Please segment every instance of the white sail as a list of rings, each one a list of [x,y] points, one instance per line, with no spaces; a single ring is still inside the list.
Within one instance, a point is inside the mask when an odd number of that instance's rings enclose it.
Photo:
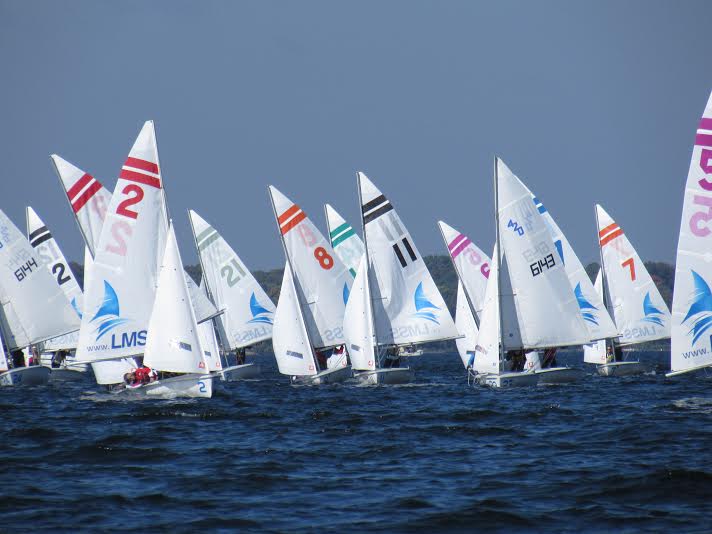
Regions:
[[[508,339],[503,340],[506,349],[523,348],[541,348],[584,344],[591,341],[591,335],[584,322],[572,287],[545,221],[532,202],[530,192],[502,161],[497,159],[499,198],[499,229],[502,248],[507,261],[508,272],[510,277],[522,340],[521,346],[511,345]]]
[[[696,134],[685,190],[681,224],[677,252],[672,313],[671,348],[671,368],[674,373],[712,364],[712,330],[712,292],[710,288],[712,283],[712,223],[712,138],[712,95],[710,95]]]
[[[111,193],[103,187],[101,183],[92,176],[57,155],[52,155],[51,158],[72,210],[86,244],[94,257],[104,219],[111,200]]]
[[[27,239],[2,211],[0,211],[0,303],[2,310],[0,321],[7,346],[10,350],[27,346],[74,331],[79,327],[79,319],[56,280],[44,266],[42,261]]]
[[[207,287],[216,304],[224,313],[217,318],[226,345],[230,350],[251,345],[263,340],[270,339],[272,335],[272,325],[275,307],[271,300],[251,273],[235,252],[219,233],[195,212],[191,210],[189,216]]]
[[[558,253],[558,257],[563,263],[572,288],[573,288],[581,314],[589,331],[592,339],[599,339],[615,337],[618,335],[618,330],[602,301],[597,295],[589,278],[583,266],[563,233],[541,201],[527,188],[538,211],[542,216],[547,225]]]
[[[184,269],[183,274],[191,299],[195,314],[199,323],[204,322],[211,318],[217,316],[220,312],[216,306],[198,286]]]
[[[288,261],[285,265],[283,280],[280,291],[280,295],[274,317],[272,344],[280,373],[292,376],[300,376],[313,375],[317,373],[313,350],[310,344],[305,323],[302,316],[291,268]]]
[[[590,344],[583,345],[584,355],[584,362],[595,364],[606,364],[606,340],[602,339]],[[602,302],[604,298],[603,291],[602,270],[599,269],[599,271],[595,279],[594,288]]]
[[[456,309],[455,323],[459,333],[465,337],[456,339],[456,346],[464,366],[467,368],[470,363],[471,357],[475,354],[475,350],[479,334],[479,330],[466,296],[464,287],[462,282],[458,280],[457,298]],[[484,295],[482,299],[482,304],[484,304]]]
[[[78,315],[81,316],[82,296],[82,291],[66,259],[48,228],[33,209],[29,205],[26,209],[28,240],[50,273],[54,277]]]
[[[500,303],[498,283],[499,274],[496,260],[491,266],[486,289],[484,303],[480,321],[480,326],[475,349],[475,356],[472,368],[479,373],[487,373],[500,374]],[[502,301],[509,301],[511,311],[514,307],[511,293],[502,295]],[[494,247],[492,258],[497,258],[497,246]],[[514,320],[516,324],[516,310]]]
[[[157,257],[164,251],[167,225],[158,156],[153,124],[150,120],[144,125],[123,167],[106,215],[90,276],[85,280],[84,309],[76,360],[83,362],[141,354],[144,350],[149,320],[154,301],[160,261]],[[98,384],[122,382],[123,373],[117,376],[96,376]]]
[[[389,201],[363,173],[358,173],[358,180],[370,267],[375,275],[370,277],[373,306],[376,328],[376,334],[379,344],[406,344],[451,339],[458,336],[456,327],[443,299],[409,233]]]
[[[371,309],[371,297],[368,279],[368,268],[365,255],[362,256],[347,304],[344,319],[344,333],[347,343],[347,347],[351,361],[352,368],[356,370],[375,370],[377,361],[376,344],[373,328],[373,319]]]
[[[220,347],[217,339],[215,319],[211,319],[198,324],[198,332],[205,360],[209,371],[218,371],[222,370],[222,364],[220,354]],[[205,277],[203,276],[199,285],[199,290],[203,295],[207,295],[207,288],[205,284]]]
[[[294,271],[294,278],[298,293],[302,294],[304,308],[302,312],[315,348],[334,346],[345,343],[343,332],[343,320],[345,307],[353,278],[322,234],[310,220],[304,211],[271,185],[269,190],[278,225],[290,263]]]
[[[148,327],[144,357],[144,364],[156,370],[180,373],[205,373],[207,368],[198,332],[198,327],[186,283],[179,250],[172,224],[169,229],[153,307]]]
[[[331,244],[334,250],[343,263],[349,270],[354,278],[355,278],[364,250],[364,246],[362,240],[354,230],[336,210],[328,204],[325,204],[325,210],[327,222],[327,227]]]
[[[600,247],[608,292],[617,328],[621,336],[616,343],[624,345],[666,338],[670,337],[670,313],[655,284],[639,256],[620,227],[600,205],[596,205]]]
[[[490,258],[465,235],[439,220],[438,224],[452,260],[457,270],[458,277],[462,282],[475,310],[478,316],[482,311],[491,262]]]

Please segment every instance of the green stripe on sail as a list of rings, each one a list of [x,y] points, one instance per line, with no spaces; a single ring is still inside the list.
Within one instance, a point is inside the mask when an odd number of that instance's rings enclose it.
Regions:
[[[220,237],[217,231],[211,228],[209,229],[213,232],[209,235],[208,235],[201,240],[205,232],[199,236],[198,241],[198,248],[202,251],[215,241]]]
[[[349,228],[349,230],[333,240],[332,243],[332,247],[336,247],[338,245],[346,239],[354,235],[355,233],[353,229]]]
[[[340,233],[346,230],[352,228],[348,225],[349,224],[345,222],[332,231],[330,233],[330,237],[333,238],[337,236]]]
[[[353,268],[350,268],[349,270],[353,277],[355,278],[357,273],[356,272]]]

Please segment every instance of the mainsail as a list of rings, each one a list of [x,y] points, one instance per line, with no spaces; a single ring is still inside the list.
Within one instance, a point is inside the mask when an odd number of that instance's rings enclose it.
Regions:
[[[606,341],[604,338],[593,343],[583,345],[584,355],[584,362],[595,364],[606,364]],[[604,302],[602,269],[600,269],[595,279],[594,288],[600,299]]]
[[[364,246],[362,240],[354,230],[336,210],[328,204],[325,204],[325,209],[328,231],[331,244],[335,252],[354,277],[358,269],[361,258],[364,253]]]
[[[368,279],[368,266],[365,253],[361,259],[346,307],[344,319],[344,334],[347,341],[347,347],[351,361],[352,368],[356,370],[375,370],[377,362],[376,341],[374,333],[370,287]]]
[[[698,126],[685,188],[682,217],[677,252],[672,313],[671,346],[671,368],[674,373],[712,365],[712,289],[712,265],[710,251],[712,247],[712,229],[709,222],[712,218],[712,93]]]

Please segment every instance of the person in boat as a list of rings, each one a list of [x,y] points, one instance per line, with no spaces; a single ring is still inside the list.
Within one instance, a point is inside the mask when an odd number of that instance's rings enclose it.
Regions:
[[[319,365],[320,370],[324,370],[327,369],[327,359],[326,352],[317,350],[316,352],[316,356],[318,367]]]
[[[19,349],[15,349],[17,350],[12,351],[11,356],[12,364],[13,368],[18,368],[25,367],[25,359],[23,351]]]
[[[615,357],[612,346],[608,345],[607,347],[606,358],[606,363],[611,363],[615,362]]]
[[[135,372],[131,371],[124,374],[124,379],[125,385],[129,386],[134,385],[135,381]]]
[[[246,361],[246,350],[243,346],[243,348],[239,348],[235,350],[236,360],[236,364],[239,365],[244,365]]]
[[[67,355],[67,351],[63,350],[57,350],[53,355],[51,361],[51,368],[61,368],[64,363],[66,359]]]
[[[387,349],[387,350],[384,362],[384,368],[395,368],[400,366],[400,358],[399,354],[398,347],[394,346]]]
[[[556,360],[556,356],[557,348],[548,348],[544,350],[544,356],[542,364],[542,368],[556,367],[557,363]]]
[[[157,376],[156,372],[145,365],[141,365],[141,367],[137,368],[134,372],[134,385],[144,385],[156,380]]]

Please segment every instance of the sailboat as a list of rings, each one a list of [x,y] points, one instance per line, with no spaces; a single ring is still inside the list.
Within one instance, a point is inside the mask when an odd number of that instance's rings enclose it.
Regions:
[[[299,206],[295,204],[273,186],[269,186],[269,194],[286,257],[286,263],[279,299],[274,317],[272,337],[273,348],[280,373],[292,376],[292,381],[309,384],[318,384],[342,382],[351,376],[351,369],[343,345],[345,341],[343,330],[344,312],[353,279],[328,242]],[[335,349],[331,356],[327,359],[330,349]]]
[[[465,235],[440,220],[438,224],[450,258],[458,278],[455,322],[457,329],[464,337],[456,339],[456,345],[463,364],[468,371],[472,368],[479,331],[479,323],[484,305],[485,295],[490,272],[491,259]]]
[[[677,252],[672,311],[671,344],[671,372],[666,376],[675,376],[707,368],[712,366],[712,339],[710,329],[712,325],[712,266],[710,252],[712,248],[712,231],[709,226],[712,210],[712,97],[711,93],[698,126],[685,188],[682,216]]]
[[[189,217],[202,269],[205,288],[212,299],[225,312],[216,319],[223,347],[228,350],[243,351],[248,347],[272,337],[272,326],[275,306],[249,270],[231,247],[218,232],[194,211],[190,210]],[[245,363],[223,368],[220,373],[227,381],[258,377],[262,369],[257,363]]]
[[[532,202],[530,192],[499,158],[495,158],[494,174],[495,184],[496,240],[493,264],[490,271],[473,366],[478,384],[494,387],[509,387],[539,384],[544,373],[558,374],[557,382],[575,380],[580,373],[578,369],[558,368],[524,370],[524,352],[585,344],[591,341],[590,333],[584,322],[566,271],[545,221]]]
[[[32,208],[28,206],[26,210],[27,228],[27,235],[31,245],[35,250],[49,272],[55,279],[79,317],[81,316],[82,291],[65,257],[49,229]],[[82,378],[82,374],[87,370],[85,365],[72,365],[74,358],[72,353],[76,348],[78,340],[78,330],[68,334],[48,340],[42,344],[41,361],[43,365],[53,367],[52,380],[61,380]]]
[[[670,338],[670,313],[655,284],[642,261],[622,229],[600,205],[596,204],[595,209],[597,224],[602,267],[599,272],[601,290],[604,296],[604,302],[612,313],[621,336],[608,341],[612,354],[610,360],[606,356],[608,350],[604,350],[604,361],[597,365],[597,372],[604,376],[620,376],[644,373],[649,370],[649,366],[639,361],[623,361],[622,348],[646,342]]]
[[[396,384],[410,382],[414,377],[409,367],[400,367],[397,352],[400,346],[458,338],[457,330],[443,299],[414,243],[413,239],[388,199],[363,173],[359,172],[357,177],[365,250],[359,266],[346,309],[344,329],[355,377],[363,384]]]
[[[170,223],[153,305],[147,330],[143,361],[145,365],[158,372],[158,380],[151,382],[128,387],[119,391],[151,397],[173,398],[178,397],[197,397],[210,398],[212,394],[212,377],[209,373],[198,329],[198,325],[185,278],[181,259],[172,223]]]
[[[7,352],[3,349],[3,356],[0,365],[0,385],[31,385],[47,383],[51,372],[49,368],[42,366],[22,367],[25,363],[22,351],[26,347],[39,344],[47,340],[74,332],[79,326],[79,318],[52,274],[44,267],[43,261],[26,238],[4,213],[0,211],[0,327]],[[8,369],[6,353],[19,363],[12,369]]]
[[[361,257],[364,252],[364,246],[362,240],[354,230],[338,212],[329,204],[324,205],[327,227],[327,229],[331,245],[337,255],[344,265],[348,268],[351,275],[355,278]]]

